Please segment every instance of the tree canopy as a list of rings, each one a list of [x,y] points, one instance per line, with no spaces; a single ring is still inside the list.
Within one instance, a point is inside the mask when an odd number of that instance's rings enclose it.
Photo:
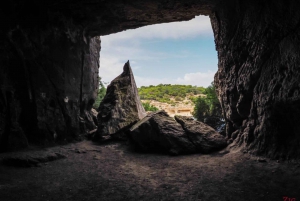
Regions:
[[[211,116],[216,116],[220,117],[222,116],[222,112],[220,103],[217,97],[217,95],[215,89],[214,83],[212,82],[210,86],[208,86],[204,91],[204,95],[205,93],[206,97],[199,97],[194,100],[195,106],[194,112],[193,114],[195,118],[201,121],[204,121],[205,118]]]
[[[146,87],[147,86],[143,86],[138,89],[138,90],[141,100],[155,100],[161,102],[169,103],[171,102],[170,98],[175,98],[176,101],[180,101],[184,99],[187,95],[187,94],[196,95],[201,94],[205,91],[205,87],[200,87],[189,85],[178,85],[164,84],[160,84],[156,86],[151,85]]]

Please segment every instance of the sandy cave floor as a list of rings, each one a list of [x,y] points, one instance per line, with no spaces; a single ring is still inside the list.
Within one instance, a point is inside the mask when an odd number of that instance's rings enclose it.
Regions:
[[[78,143],[44,149],[45,152],[50,151],[68,156],[67,158],[45,163],[41,163],[39,167],[22,168],[0,165],[0,201],[31,201],[44,200],[63,201],[67,200],[78,201],[97,200],[101,201],[110,200],[152,200],[177,200],[228,201],[243,200],[248,201],[265,200],[269,201],[284,200],[286,196],[288,201],[300,200],[300,164],[295,162],[279,162],[271,160],[264,162],[258,162],[256,156],[252,156],[247,153],[222,151],[209,155],[194,154],[194,155],[173,156],[154,154],[137,153],[132,151],[126,143],[114,143],[98,145],[90,141],[83,141]]]

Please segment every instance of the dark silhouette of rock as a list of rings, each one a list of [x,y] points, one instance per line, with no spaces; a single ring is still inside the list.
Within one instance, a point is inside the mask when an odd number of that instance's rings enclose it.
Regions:
[[[146,113],[141,103],[136,85],[132,71],[129,61],[124,65],[123,73],[113,80],[107,88],[106,94],[99,106],[98,111],[98,130],[96,134],[95,139],[101,138],[101,136],[109,135],[116,139],[126,139],[125,131],[142,118],[146,116]]]
[[[199,121],[194,120],[193,118],[181,116],[175,116],[175,120],[179,123],[180,123],[187,135],[189,139],[195,146],[198,151],[202,153],[209,153],[226,147],[227,146],[227,142],[224,136],[223,136],[211,127]]]
[[[140,121],[131,127],[130,132],[130,136],[134,144],[137,145],[137,148],[143,151],[152,152],[167,152],[173,155],[183,154],[184,153],[195,153],[196,151],[195,146],[189,141],[188,137],[182,127],[171,117],[164,111],[157,111],[149,114],[144,118]]]

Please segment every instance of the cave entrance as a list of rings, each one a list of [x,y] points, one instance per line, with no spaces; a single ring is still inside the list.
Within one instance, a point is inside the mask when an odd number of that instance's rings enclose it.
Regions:
[[[214,75],[217,70],[217,65],[218,61],[215,46],[213,33],[210,20],[208,16],[197,16],[189,21],[168,23],[152,25],[132,30],[129,30],[101,37],[101,42],[100,65],[99,75],[104,83],[107,84],[122,72],[124,63],[129,59],[134,74],[136,83],[138,87],[145,86],[163,84],[178,84],[207,87],[213,80]]]
[[[103,84],[107,86],[113,79],[122,73],[124,64],[129,59],[132,68],[137,86],[140,90],[140,96],[143,104],[149,103],[150,106],[156,108],[147,108],[148,111],[159,110],[164,110],[171,116],[179,115],[192,116],[195,107],[194,100],[198,94],[191,92],[191,96],[172,86],[161,86],[157,89],[153,88],[155,92],[151,97],[146,94],[150,89],[141,88],[141,87],[162,85],[188,85],[200,87],[207,87],[213,82],[214,76],[217,70],[217,53],[215,49],[214,37],[209,17],[205,16],[198,16],[189,21],[168,23],[152,25],[132,30],[125,31],[101,37],[100,68],[99,73]],[[99,99],[94,107],[98,107]]]

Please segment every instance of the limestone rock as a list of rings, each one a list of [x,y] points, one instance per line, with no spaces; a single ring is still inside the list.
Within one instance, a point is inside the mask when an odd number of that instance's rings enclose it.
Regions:
[[[209,153],[223,148],[227,146],[227,143],[225,137],[220,134],[211,127],[199,121],[196,121],[189,117],[179,116],[175,116],[175,120],[179,123],[181,124],[191,142],[196,146],[197,151],[201,152],[202,153]]]
[[[180,124],[179,124],[164,111],[157,111],[149,114],[143,119],[130,128],[130,136],[132,140],[137,146],[139,148],[144,151],[149,151],[160,152],[158,151],[168,152],[173,155],[184,153],[192,153],[196,152],[195,146],[190,142],[188,138]]]
[[[105,135],[110,135],[114,138],[124,138],[125,136],[124,131],[130,127],[141,119],[147,115],[141,103],[138,93],[132,70],[128,61],[124,66],[123,73],[113,80],[107,88],[106,94],[99,107],[98,122],[98,130],[96,134],[96,138]]]

